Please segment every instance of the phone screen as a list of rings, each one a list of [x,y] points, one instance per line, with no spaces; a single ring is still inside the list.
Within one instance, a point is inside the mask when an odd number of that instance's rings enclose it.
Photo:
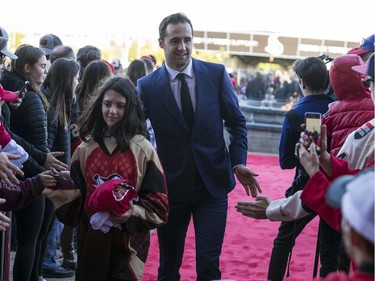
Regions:
[[[321,114],[319,113],[306,113],[305,117],[306,129],[308,132],[312,132],[316,131],[320,133],[321,121]]]
[[[306,112],[305,115],[305,129],[308,135],[309,134],[312,138],[312,139],[316,145],[316,148],[317,152],[320,152],[320,144],[321,124],[321,113],[315,112]]]

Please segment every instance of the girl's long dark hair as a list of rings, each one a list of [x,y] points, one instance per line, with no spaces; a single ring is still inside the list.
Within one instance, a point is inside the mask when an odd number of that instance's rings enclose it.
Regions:
[[[59,58],[52,63],[48,73],[42,85],[52,91],[52,96],[50,100],[50,105],[56,107],[56,118],[58,118],[59,124],[62,128],[66,129],[70,118],[69,113],[70,113],[70,109],[73,103],[73,96],[74,94],[73,83],[78,73],[80,68],[78,63],[71,59],[63,58]]]
[[[146,76],[147,72],[146,64],[143,60],[135,59],[137,60],[133,60],[129,65],[127,69],[126,76],[132,81],[135,86],[137,86],[137,81],[138,79],[144,77],[142,76]]]
[[[107,91],[112,90],[126,98],[125,112],[122,120],[117,123],[111,131],[111,135],[116,139],[121,150],[125,150],[129,149],[130,141],[137,134],[145,136],[148,140],[149,136],[145,123],[144,113],[141,102],[135,87],[129,78],[119,77],[115,76],[108,79],[106,81],[102,86],[97,89],[97,96],[88,107],[86,107],[79,120],[80,136],[83,141],[87,141],[91,138],[97,142],[101,142],[106,134],[107,132],[105,123],[102,112],[102,102]]]
[[[77,87],[76,92],[78,95],[80,112],[87,106],[88,100],[92,98],[92,95],[96,87],[102,83],[108,78],[112,76],[111,70],[105,62],[101,60],[96,60],[89,63],[85,69],[81,81]]]

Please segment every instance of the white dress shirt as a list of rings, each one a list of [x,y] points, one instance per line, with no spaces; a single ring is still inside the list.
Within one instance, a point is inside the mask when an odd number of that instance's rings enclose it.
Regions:
[[[168,74],[169,80],[174,97],[180,110],[181,110],[181,98],[180,93],[181,83],[177,76],[180,73],[184,73],[185,75],[185,79],[187,83],[194,111],[195,111],[196,107],[196,94],[195,87],[196,83],[194,70],[193,67],[192,61],[191,59],[188,65],[187,65],[185,69],[181,72],[179,72],[171,68],[166,64],[165,64]]]

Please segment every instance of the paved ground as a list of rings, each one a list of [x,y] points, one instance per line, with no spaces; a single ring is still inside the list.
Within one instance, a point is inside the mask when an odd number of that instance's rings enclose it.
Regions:
[[[44,278],[48,281],[74,281],[74,275],[73,277],[67,278]],[[11,252],[11,269],[13,268],[13,264],[15,253],[16,252]],[[12,281],[13,280],[11,276],[11,278],[10,281]]]

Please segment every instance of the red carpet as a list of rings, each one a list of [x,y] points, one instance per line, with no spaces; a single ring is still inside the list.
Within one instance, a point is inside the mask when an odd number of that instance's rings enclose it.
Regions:
[[[238,184],[234,190],[229,195],[229,206],[227,226],[221,258],[222,279],[229,279],[239,281],[266,281],[268,265],[274,239],[280,223],[266,220],[257,220],[245,217],[236,212],[234,207],[237,201],[253,200],[247,196],[242,185]],[[276,199],[284,196],[284,192],[289,186],[294,175],[294,170],[280,170],[277,156],[250,154],[248,158],[248,167],[259,173],[258,180],[262,188],[263,194],[267,194],[271,199]],[[312,280],[318,224],[318,218],[315,218],[304,230],[302,234],[298,237],[293,252],[289,278],[285,278],[286,281],[301,281]],[[191,281],[196,280],[195,267],[195,248],[193,227],[190,227],[187,236],[183,264],[180,272],[182,281]],[[156,280],[159,257],[156,231],[152,236],[149,254],[146,264],[143,280],[148,281]]]

